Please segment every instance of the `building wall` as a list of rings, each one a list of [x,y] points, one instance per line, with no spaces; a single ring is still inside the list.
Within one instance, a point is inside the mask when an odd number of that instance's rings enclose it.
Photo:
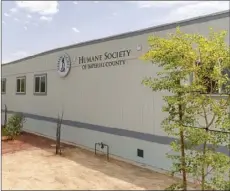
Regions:
[[[6,89],[6,94],[2,94],[2,105],[6,104],[9,111],[24,112],[28,118],[24,128],[34,132],[40,133],[48,136],[55,137],[57,115],[64,111],[64,115],[62,139],[71,142],[91,148],[94,148],[94,144],[101,141],[109,145],[111,154],[133,161],[168,170],[171,164],[165,155],[170,149],[169,144],[172,139],[167,136],[160,127],[161,122],[167,115],[161,112],[163,104],[162,93],[152,91],[141,84],[142,79],[146,76],[155,76],[159,69],[152,65],[140,60],[139,57],[148,50],[147,39],[149,35],[154,34],[164,37],[169,33],[175,32],[175,26],[170,29],[166,27],[165,29],[154,29],[143,34],[101,42],[85,46],[76,47],[54,52],[36,57],[13,64],[7,64],[2,67],[2,77],[7,78]],[[98,68],[83,70],[77,61],[73,61],[71,70],[68,76],[64,78],[60,78],[57,71],[57,63],[59,56],[67,53],[71,58],[83,56],[92,56],[109,52],[121,51],[127,49],[131,49],[130,57],[126,57],[126,64],[121,66]],[[229,31],[229,17],[214,20],[187,24],[182,24],[181,30],[188,33],[198,33],[203,35],[207,35],[210,27],[217,31],[224,30]],[[41,73],[47,73],[47,95],[43,96],[38,96],[33,94],[34,83],[33,85],[34,75]],[[26,75],[26,95],[16,95],[16,77]],[[144,158],[137,157],[137,149],[144,149]],[[142,44],[142,50],[138,51],[136,46]],[[225,40],[229,43],[229,35]]]

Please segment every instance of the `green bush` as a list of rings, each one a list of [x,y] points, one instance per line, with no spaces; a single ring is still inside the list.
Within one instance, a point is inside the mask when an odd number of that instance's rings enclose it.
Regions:
[[[4,134],[10,138],[8,139],[13,139],[20,134],[23,126],[23,124],[25,121],[25,117],[21,114],[15,114],[9,118],[4,131],[5,131]]]
[[[230,191],[230,179],[228,183],[225,184],[227,185],[223,186],[226,188],[223,188],[227,191]]]
[[[2,130],[1,128],[2,132],[2,136],[7,136],[7,131],[5,127],[6,126],[2,126]]]

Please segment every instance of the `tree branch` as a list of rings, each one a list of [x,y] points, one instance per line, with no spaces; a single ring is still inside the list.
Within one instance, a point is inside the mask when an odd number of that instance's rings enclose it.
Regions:
[[[208,121],[206,111],[204,105],[202,104],[203,111],[206,124],[206,128],[208,125]]]
[[[212,119],[209,124],[208,124],[206,128],[208,129],[213,123],[215,119],[216,115],[217,114],[214,114]]]

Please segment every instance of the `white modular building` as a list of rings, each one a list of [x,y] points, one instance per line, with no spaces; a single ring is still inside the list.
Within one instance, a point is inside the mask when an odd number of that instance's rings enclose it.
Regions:
[[[211,26],[215,31],[227,30],[229,34],[229,12],[225,11],[192,19],[113,36],[81,43],[48,51],[2,65],[2,111],[7,105],[9,116],[16,112],[22,112],[27,119],[23,129],[27,131],[53,138],[56,136],[57,116],[64,112],[62,126],[62,141],[72,143],[93,150],[96,142],[102,142],[110,146],[110,154],[121,159],[154,168],[168,170],[171,166],[171,162],[165,155],[171,150],[169,145],[173,138],[168,136],[161,127],[161,122],[166,116],[161,110],[164,103],[160,92],[154,92],[140,84],[144,77],[149,76],[154,77],[159,70],[154,65],[146,63],[138,58],[149,50],[147,38],[152,34],[164,37],[169,33],[174,33],[178,25],[183,32],[207,35]],[[229,35],[225,41],[229,44]],[[4,111],[1,118],[4,123]]]

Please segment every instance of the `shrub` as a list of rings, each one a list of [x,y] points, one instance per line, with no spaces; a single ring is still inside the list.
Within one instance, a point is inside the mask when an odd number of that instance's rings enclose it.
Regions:
[[[2,136],[7,136],[7,132],[5,126],[2,126],[1,133],[2,131]]]
[[[13,139],[20,134],[23,126],[23,124],[25,121],[25,117],[21,114],[16,114],[9,118],[9,119],[6,125],[5,132],[5,134],[10,138],[8,139]]]

